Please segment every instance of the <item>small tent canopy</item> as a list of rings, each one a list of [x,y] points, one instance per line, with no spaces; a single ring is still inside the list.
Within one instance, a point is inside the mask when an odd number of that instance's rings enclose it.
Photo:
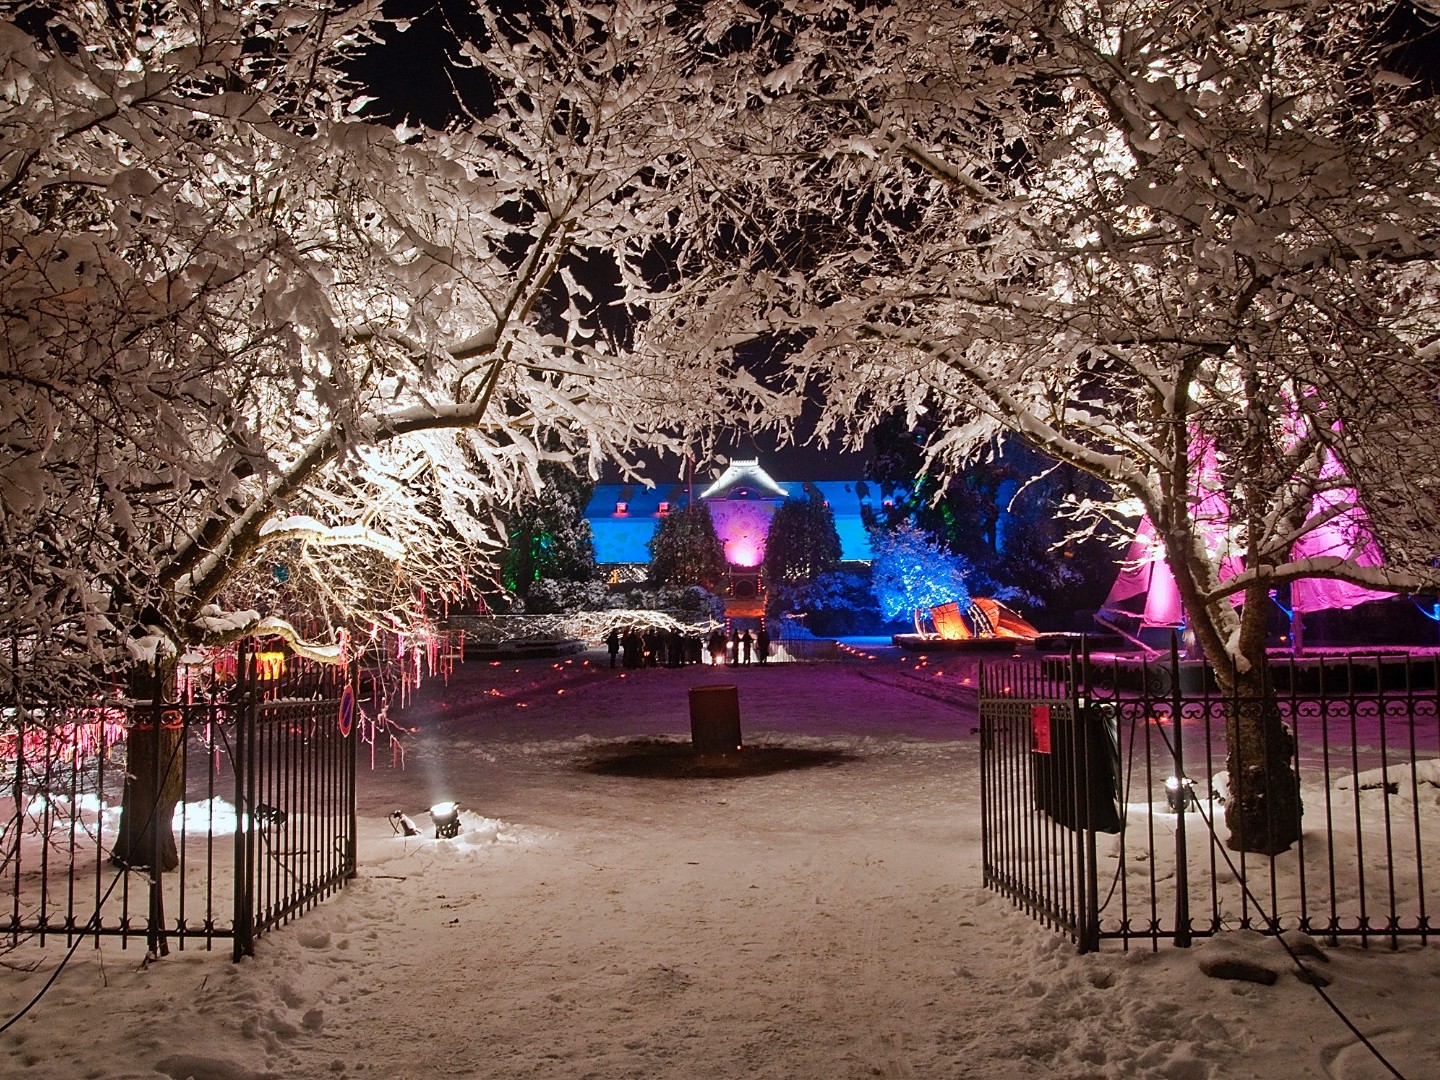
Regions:
[[[931,608],[931,617],[937,634],[944,640],[966,640],[974,638],[1001,638],[1029,641],[1039,637],[1039,631],[1018,614],[999,601],[989,598],[974,598],[962,614],[958,603],[954,601]]]

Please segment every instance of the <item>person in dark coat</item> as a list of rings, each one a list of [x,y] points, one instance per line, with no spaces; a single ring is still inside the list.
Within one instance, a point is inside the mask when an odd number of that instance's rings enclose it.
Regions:
[[[619,653],[621,642],[620,634],[618,628],[613,628],[606,637],[605,642],[609,656],[610,668],[613,669],[617,667],[617,654]]]
[[[753,639],[748,629],[742,633],[739,641],[743,657],[741,661],[744,665],[750,665],[752,658],[752,647]]]
[[[762,626],[757,633],[755,641],[756,649],[756,656],[757,660],[760,665],[766,665],[770,649],[770,638],[766,629]]]

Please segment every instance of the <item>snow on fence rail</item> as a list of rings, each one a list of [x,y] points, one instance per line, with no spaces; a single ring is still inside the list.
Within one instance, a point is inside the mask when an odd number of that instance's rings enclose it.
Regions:
[[[1084,951],[1109,940],[1187,943],[1235,927],[1275,934],[1294,928],[1328,939],[1426,942],[1436,932],[1429,922],[1440,901],[1440,732],[1436,658],[1387,656],[1301,660],[1280,666],[1273,702],[1295,738],[1292,762],[1299,778],[1304,809],[1300,841],[1275,857],[1228,850],[1223,809],[1228,792],[1225,717],[1238,704],[1215,691],[1212,679],[1172,664],[1061,660],[987,665],[981,677],[982,793],[985,881],[1044,922],[1070,935]]]

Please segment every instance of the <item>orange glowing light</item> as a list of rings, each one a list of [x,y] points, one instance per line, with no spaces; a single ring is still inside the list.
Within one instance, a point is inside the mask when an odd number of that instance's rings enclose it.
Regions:
[[[274,680],[280,678],[285,672],[285,655],[283,651],[259,651],[255,653],[256,677],[261,680]]]

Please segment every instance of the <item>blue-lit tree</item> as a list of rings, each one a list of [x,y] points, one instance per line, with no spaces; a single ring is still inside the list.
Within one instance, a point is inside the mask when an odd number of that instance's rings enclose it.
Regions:
[[[967,606],[970,596],[966,580],[972,569],[967,560],[944,549],[913,524],[907,521],[886,529],[877,529],[871,532],[873,587],[885,619],[896,620],[908,614],[912,617],[917,634],[923,634],[922,613],[939,604],[955,601],[963,608]]]

